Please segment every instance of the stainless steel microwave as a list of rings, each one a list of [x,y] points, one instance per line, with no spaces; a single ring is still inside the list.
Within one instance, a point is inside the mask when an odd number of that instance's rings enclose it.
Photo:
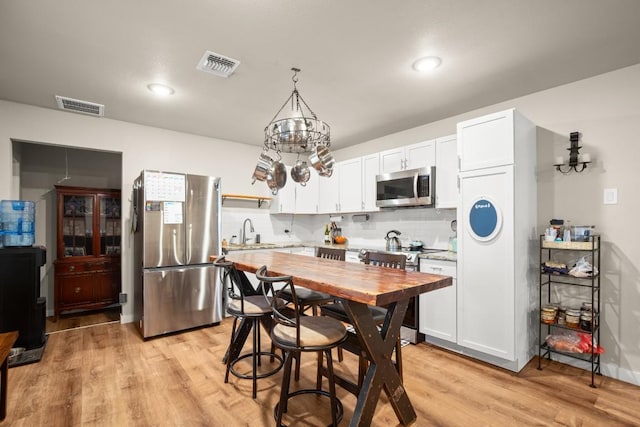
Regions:
[[[376,182],[377,191],[376,206],[381,207],[433,207],[435,203],[435,167],[423,168],[400,171],[386,174],[377,175]]]

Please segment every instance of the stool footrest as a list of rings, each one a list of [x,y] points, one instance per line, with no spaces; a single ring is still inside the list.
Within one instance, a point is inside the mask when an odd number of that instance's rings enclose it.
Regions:
[[[287,400],[293,397],[304,394],[315,394],[327,397],[331,399],[330,393],[324,390],[318,389],[301,389],[287,395]],[[343,418],[343,407],[341,401],[336,396],[336,403],[337,401],[336,410],[336,418],[337,424],[341,422]],[[274,409],[274,418],[277,423],[277,416],[280,404],[278,402]],[[284,424],[282,424],[278,427],[289,427]]]
[[[259,379],[263,378],[268,377],[277,373],[281,369],[283,365],[283,361],[282,357],[274,353],[265,351],[257,353],[257,358],[264,357],[274,358],[278,360],[278,365],[271,370],[260,374],[255,373],[255,378]],[[246,374],[241,374],[235,370],[235,364],[240,361],[244,359],[253,357],[253,353],[248,353],[241,355],[231,362],[229,370],[233,375],[239,378],[246,379],[254,379],[254,373]]]

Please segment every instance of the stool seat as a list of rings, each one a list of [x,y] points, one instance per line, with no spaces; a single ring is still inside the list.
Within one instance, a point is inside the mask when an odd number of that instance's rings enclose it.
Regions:
[[[322,347],[335,345],[345,338],[346,334],[346,329],[342,323],[334,318],[315,316],[301,316],[299,320],[299,343],[300,347]],[[272,331],[272,338],[277,346],[297,347],[296,338],[296,328],[291,327],[280,324],[276,324]]]
[[[244,304],[238,299],[230,301],[227,306],[227,310],[230,314],[234,315],[249,316],[253,314],[260,315],[270,314],[272,309],[270,303],[265,299],[263,295],[257,295],[253,296],[244,296]],[[244,306],[244,310],[242,310],[242,305]]]

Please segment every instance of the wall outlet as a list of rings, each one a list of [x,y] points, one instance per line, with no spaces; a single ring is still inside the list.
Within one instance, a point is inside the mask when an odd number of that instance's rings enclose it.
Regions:
[[[618,204],[618,195],[617,188],[606,188],[608,189],[604,189],[603,198],[603,204],[608,205],[613,205]]]
[[[127,301],[127,294],[125,293],[120,293],[119,296],[119,303],[122,304],[126,303]]]

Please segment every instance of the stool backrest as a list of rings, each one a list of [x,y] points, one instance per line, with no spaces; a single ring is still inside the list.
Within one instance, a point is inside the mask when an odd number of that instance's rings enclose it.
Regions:
[[[405,269],[406,265],[406,256],[401,254],[392,254],[377,252],[366,252],[363,258],[363,262],[366,264],[381,266],[392,268],[401,269]]]
[[[213,265],[220,268],[220,276],[222,284],[227,288],[227,293],[230,299],[235,300],[240,300],[241,312],[244,312],[244,300],[245,296],[258,295],[262,294],[260,289],[255,290],[244,273],[236,268],[234,263],[226,260],[224,255],[222,256],[213,261]]]
[[[285,326],[296,328],[296,346],[300,348],[300,314],[303,308],[298,300],[291,276],[269,276],[266,264],[256,271],[256,277],[261,283],[262,290],[266,298],[271,301],[274,321]],[[294,309],[288,309],[280,295],[284,289],[291,293],[285,298],[290,301]],[[273,286],[277,284],[284,285],[277,289]]]
[[[318,247],[316,253],[316,257],[327,259],[345,261],[346,259],[346,250],[344,249],[336,248]]]

